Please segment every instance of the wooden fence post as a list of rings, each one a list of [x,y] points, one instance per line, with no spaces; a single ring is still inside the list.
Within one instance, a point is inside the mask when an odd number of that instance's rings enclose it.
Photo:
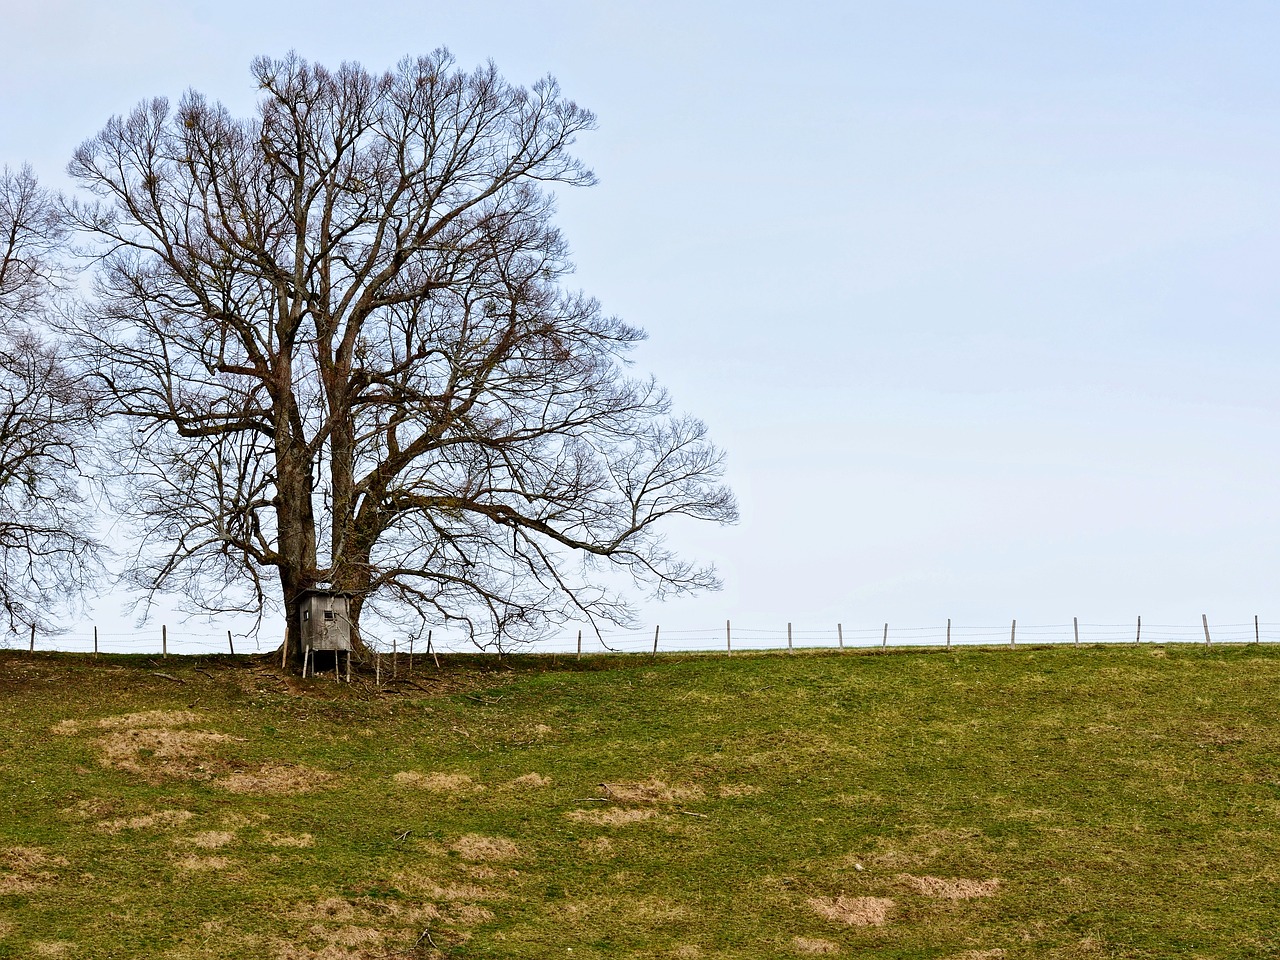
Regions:
[[[234,645],[233,640],[232,633],[229,629],[227,633],[230,651],[230,654],[234,656]]]
[[[413,670],[414,638],[412,634],[409,639],[409,653],[408,676],[412,677]]]
[[[951,618],[947,618],[946,639],[946,646],[949,650],[951,646]]]
[[[1202,620],[1206,642],[1206,646],[1209,646],[1211,642],[1209,627],[1207,621],[1207,614],[1202,614]]]
[[[1075,646],[1079,647],[1079,638],[1078,621],[1078,617],[1073,617],[1073,622],[1074,640]]]
[[[381,678],[381,655],[380,651],[375,651],[375,685],[380,688]]]
[[[398,679],[398,640],[393,636],[392,667],[392,673],[393,679]]]
[[[1011,627],[1010,646],[1012,649],[1015,645],[1016,631],[1016,618],[1012,622]]]
[[[843,649],[844,647],[842,629],[842,624],[838,622],[837,627],[839,649]]]
[[[429,628],[428,643],[428,650],[431,654],[438,671],[440,670],[440,666],[438,656],[434,650],[432,643],[433,634],[433,630]]]
[[[577,659],[581,660],[582,652],[582,630],[580,629],[577,636]]]
[[[726,619],[726,648],[728,656],[732,654],[731,637],[731,621]]]
[[[35,636],[36,629],[33,623],[30,628],[30,643],[29,648],[30,652],[34,652],[34,648]]]
[[[1141,629],[1141,618],[1140,614],[1137,618],[1137,631],[1136,635],[1135,644],[1140,643]]]
[[[657,656],[656,655],[658,651],[658,646],[660,626],[655,624],[655,629],[653,645],[653,655]]]
[[[93,628],[94,640],[94,652],[95,658],[99,654],[99,649],[98,628],[96,623]]]
[[[167,625],[162,624],[162,658],[167,658]]]
[[[1257,614],[1254,618],[1255,622],[1255,643],[1260,643],[1259,619]]]
[[[888,623],[884,623],[884,628],[882,640],[882,649],[887,649],[887,643]]]
[[[788,621],[787,628],[787,639],[788,651],[789,653],[793,652],[792,635],[792,624]]]

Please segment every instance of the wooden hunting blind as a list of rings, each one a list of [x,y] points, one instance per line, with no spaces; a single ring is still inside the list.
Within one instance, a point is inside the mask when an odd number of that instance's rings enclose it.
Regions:
[[[301,637],[304,655],[303,676],[307,676],[308,661],[314,674],[314,653],[319,652],[332,652],[334,657],[334,670],[336,676],[342,652],[347,654],[347,678],[350,679],[351,635],[351,623],[349,617],[349,594],[339,591],[320,589],[305,590],[300,596],[298,605]]]

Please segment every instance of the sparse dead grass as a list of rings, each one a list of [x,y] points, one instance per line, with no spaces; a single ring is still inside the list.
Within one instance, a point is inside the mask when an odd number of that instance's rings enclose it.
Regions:
[[[995,878],[980,881],[962,878],[942,878],[930,876],[915,876],[908,874],[902,874],[897,877],[902,884],[914,892],[927,897],[949,900],[964,900],[995,895],[1000,886],[1000,881]]]
[[[167,778],[206,779],[216,774],[213,747],[233,739],[227,735],[213,732],[165,728],[143,728],[121,725],[97,740],[103,765],[142,776],[152,780]]]
[[[193,813],[187,810],[175,809],[165,809],[153,813],[101,822],[99,827],[104,833],[115,834],[125,830],[139,830],[166,829],[183,825],[194,817]]]
[[[65,868],[70,864],[65,857],[50,854],[38,847],[20,846],[0,851],[0,894],[19,894],[30,893],[58,882],[57,868]]]
[[[544,788],[552,784],[552,778],[536,772],[530,772],[517,777],[509,782],[508,787],[517,790],[534,790]]]
[[[437,772],[425,774],[414,771],[402,771],[395,774],[393,779],[397,785],[438,793],[454,794],[471,792],[482,789],[468,774]]]
[[[797,936],[792,939],[792,946],[797,953],[809,955],[833,955],[841,952],[838,944],[826,939]]]
[[[510,860],[520,857],[520,851],[516,844],[506,838],[483,836],[476,834],[469,834],[460,838],[451,845],[451,849],[463,859],[475,863]]]
[[[313,846],[314,842],[313,836],[309,833],[297,835],[280,834],[269,831],[263,831],[262,837],[264,842],[271,846],[278,847],[305,848]]]
[[[704,797],[704,791],[697,785],[671,786],[654,777],[643,781],[630,783],[602,783],[600,787],[606,796],[616,803],[624,805],[665,804],[690,801]]]
[[[232,793],[277,796],[300,794],[329,785],[333,778],[330,773],[302,764],[266,766],[255,771],[242,771],[234,773],[217,781],[218,786]]]
[[[566,812],[566,816],[572,820],[593,825],[613,827],[628,825],[652,819],[658,816],[658,810],[643,808],[628,809],[613,807],[605,808],[577,809]]]
[[[218,849],[234,842],[235,834],[228,831],[203,831],[187,837],[179,838],[177,842],[203,849]]]
[[[179,869],[190,872],[219,871],[226,869],[233,864],[229,858],[221,856],[211,856],[189,855],[176,860],[175,864]]]
[[[889,915],[895,904],[892,899],[879,897],[853,897],[841,895],[834,897],[820,897],[808,899],[807,903],[814,912],[828,920],[852,926],[882,926],[889,922]]]

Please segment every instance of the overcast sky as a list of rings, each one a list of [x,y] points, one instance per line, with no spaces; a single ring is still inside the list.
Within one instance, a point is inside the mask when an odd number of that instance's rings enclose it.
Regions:
[[[290,51],[331,66],[346,58],[376,69],[445,44],[465,67],[492,58],[507,78],[527,85],[548,72],[601,122],[578,146],[601,183],[561,196],[559,221],[574,250],[579,285],[649,335],[636,364],[658,376],[725,448],[743,519],[735,529],[677,530],[678,543],[721,568],[724,592],[644,610],[666,630],[711,628],[810,629],[958,624],[1130,623],[1250,622],[1255,614],[1280,626],[1280,446],[1277,307],[1280,302],[1280,4],[1257,2],[790,2],[483,2],[99,2],[1,0],[0,163],[30,162],[48,184],[64,186],[63,167],[78,143],[142,98],[196,88],[244,115],[253,111],[252,56]]]

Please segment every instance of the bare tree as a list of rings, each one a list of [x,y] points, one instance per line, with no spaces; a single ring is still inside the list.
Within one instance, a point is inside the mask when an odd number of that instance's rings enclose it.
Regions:
[[[92,403],[84,385],[72,377],[49,338],[51,316],[60,278],[61,247],[67,237],[54,198],[40,187],[29,166],[15,172],[7,167],[0,170],[0,604],[8,630],[53,629],[96,572],[98,551],[83,494],[78,452],[86,446],[92,419]]]
[[[81,324],[81,339],[116,414],[135,425],[119,435],[131,506],[149,531],[133,570],[143,587],[183,589],[202,610],[261,609],[278,595],[284,602],[289,655],[299,657],[296,598],[320,582],[351,593],[354,619],[371,603],[382,615],[464,628],[478,644],[528,636],[574,615],[625,623],[630,591],[611,588],[608,569],[657,594],[714,588],[715,573],[674,556],[655,525],[675,515],[727,523],[737,516],[732,494],[720,484],[721,458],[697,420],[671,415],[668,397],[654,382],[627,375],[626,353],[644,335],[562,284],[571,267],[547,187],[595,182],[568,148],[595,120],[547,78],[527,89],[504,82],[492,64],[467,74],[442,49],[377,76],[352,63],[331,71],[295,57],[256,60],[251,70],[262,92],[258,117],[241,120],[192,91],[173,110],[159,98],[115,119],[77,151],[69,171],[101,198],[74,211],[79,224],[103,243],[97,307]]]

